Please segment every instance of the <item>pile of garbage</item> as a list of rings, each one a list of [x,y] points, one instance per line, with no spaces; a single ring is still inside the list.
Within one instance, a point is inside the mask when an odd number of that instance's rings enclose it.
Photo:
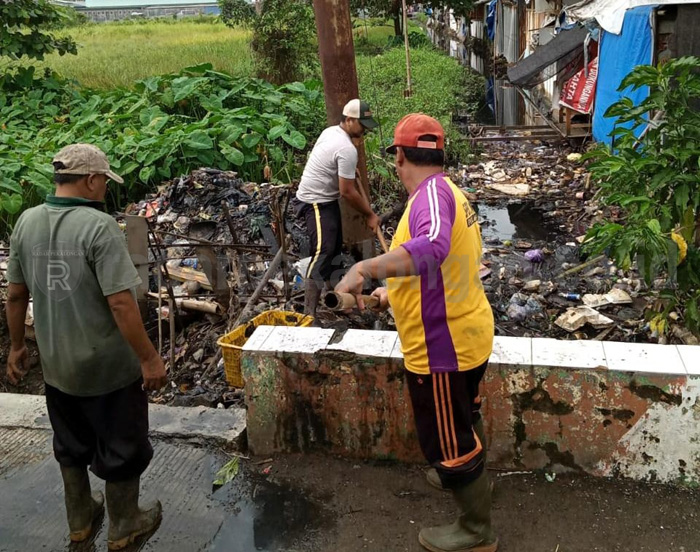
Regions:
[[[182,406],[230,406],[242,403],[241,391],[230,389],[224,376],[224,367],[217,341],[236,323],[243,307],[258,287],[280,247],[280,221],[283,221],[289,264],[298,258],[304,235],[292,216],[285,216],[290,192],[289,187],[245,182],[233,172],[204,168],[160,186],[157,193],[129,206],[125,214],[143,216],[148,220],[149,261],[151,265],[147,330],[167,361],[171,387],[152,400]],[[286,265],[283,277],[281,268],[264,282],[248,317],[272,308],[300,309],[301,278]]]
[[[454,175],[478,212],[484,245],[483,263],[492,271],[484,286],[495,313],[497,333],[503,335],[568,339],[604,339],[622,341],[698,343],[691,333],[672,321],[670,331],[665,334],[647,318],[648,307],[656,301],[665,281],[661,278],[648,287],[635,269],[624,271],[603,255],[589,260],[582,256],[581,247],[588,229],[603,218],[614,219],[616,214],[607,211],[596,201],[588,173],[581,162],[581,155],[567,146],[555,146],[534,142],[489,142],[477,162],[464,166]]]
[[[458,177],[468,191],[474,195],[479,202],[490,203],[501,201],[518,201],[527,200],[536,203],[546,219],[557,222],[560,231],[580,236],[595,222],[602,219],[604,212],[594,197],[594,191],[591,186],[590,175],[581,161],[582,154],[573,151],[567,146],[554,146],[537,142],[492,142],[487,145],[487,152],[481,153],[479,162],[461,167]]]
[[[149,262],[151,268],[147,328],[152,339],[157,343],[168,366],[171,387],[151,399],[157,402],[180,406],[230,407],[243,404],[242,392],[229,386],[218,340],[228,332],[258,315],[269,310],[303,311],[303,275],[308,261],[308,243],[302,222],[296,219],[291,206],[293,191],[289,186],[244,182],[233,172],[204,168],[161,186],[155,194],[129,206],[124,215],[138,215],[148,220]],[[373,327],[376,317],[364,314],[338,316],[324,311],[325,324],[332,324],[341,329],[349,327]]]

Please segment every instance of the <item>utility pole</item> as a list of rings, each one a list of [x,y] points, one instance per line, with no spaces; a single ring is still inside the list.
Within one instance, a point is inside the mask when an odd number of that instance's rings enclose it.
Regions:
[[[349,100],[359,97],[349,0],[313,0],[324,88],[328,125],[335,125],[339,123],[343,107]],[[372,234],[366,226],[364,216],[341,201],[344,241],[350,245],[363,257],[371,256],[373,252]],[[358,166],[361,182],[367,197],[370,197],[369,191],[364,143],[359,143],[358,148]]]

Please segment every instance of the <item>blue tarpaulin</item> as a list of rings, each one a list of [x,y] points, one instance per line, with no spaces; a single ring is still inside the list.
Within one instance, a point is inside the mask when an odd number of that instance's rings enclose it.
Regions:
[[[496,14],[497,0],[492,0],[488,5],[487,16],[486,20],[487,26],[487,33],[489,40],[494,41],[496,33]]]
[[[615,118],[607,118],[603,115],[610,106],[624,97],[630,97],[636,106],[650,94],[647,86],[633,91],[629,88],[621,92],[617,90],[625,76],[636,66],[652,63],[652,53],[653,39],[651,23],[651,16],[654,6],[645,6],[626,11],[621,35],[616,35],[601,30],[598,78],[593,120],[593,135],[596,141],[612,144],[611,133],[615,127]],[[641,127],[637,132],[642,133]]]

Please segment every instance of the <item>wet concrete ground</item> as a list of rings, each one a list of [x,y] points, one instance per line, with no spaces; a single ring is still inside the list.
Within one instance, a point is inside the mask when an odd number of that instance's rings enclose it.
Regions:
[[[421,552],[417,537],[420,527],[451,521],[457,512],[450,495],[428,487],[421,467],[340,459],[322,455],[290,455],[241,461],[241,471],[233,481],[214,491],[212,485],[217,471],[231,457],[219,449],[157,441],[155,457],[143,480],[144,499],[159,497],[164,505],[164,522],[152,538],[128,549],[158,552],[358,552]],[[543,473],[491,473],[496,485],[492,518],[504,552],[700,552],[700,491],[621,480],[603,480],[577,474],[559,474],[549,481]],[[93,542],[79,546],[69,546],[59,469],[51,454],[51,431],[0,428],[0,552],[40,551],[75,552],[106,550],[106,519]],[[96,479],[94,488],[103,488]]]
[[[147,500],[157,497],[163,503],[164,517],[161,526],[150,540],[133,545],[129,550],[184,552],[238,552],[290,550],[301,537],[312,547],[312,526],[319,527],[326,523],[327,517],[320,506],[309,501],[304,494],[246,472],[246,466],[232,482],[214,491],[212,484],[220,467],[230,458],[220,450],[154,441],[155,457],[143,479],[142,497]],[[0,552],[37,551],[64,551],[85,552],[106,549],[107,519],[103,520],[102,526],[92,542],[72,547],[68,540],[60,472],[51,452],[51,431],[15,429],[0,429]],[[92,477],[93,490],[104,489],[103,483]]]

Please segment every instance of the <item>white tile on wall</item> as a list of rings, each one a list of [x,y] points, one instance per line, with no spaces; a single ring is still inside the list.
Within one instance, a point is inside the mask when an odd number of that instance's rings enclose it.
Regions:
[[[351,352],[359,355],[390,358],[396,344],[398,337],[397,332],[393,331],[361,330],[355,329],[349,329],[344,334],[342,340],[337,343],[332,343],[325,348],[328,350],[339,350]]]
[[[400,339],[397,333],[397,339],[390,355],[392,359],[393,358],[399,359],[403,359],[403,354],[401,350],[401,343]]]
[[[618,371],[652,373],[674,375],[687,375],[685,367],[676,346],[652,344],[616,342],[609,341],[603,343],[608,369]]]
[[[580,369],[606,367],[606,358],[602,342],[598,341],[568,340],[561,340],[546,338],[532,338],[532,362],[534,366],[543,367]]]
[[[694,345],[678,345],[676,347],[680,355],[686,371],[690,375],[700,375],[700,346]]]
[[[253,333],[246,342],[242,348],[243,350],[248,351],[255,351],[260,349],[268,338],[272,333],[273,333],[275,326],[258,326]]]
[[[277,352],[311,354],[326,347],[336,330],[310,327],[290,327],[280,326],[274,327],[273,331],[258,348],[257,350],[263,352]]]
[[[532,339],[521,337],[495,336],[493,346],[493,352],[490,361],[491,364],[512,365],[518,365],[531,366],[532,362]]]

